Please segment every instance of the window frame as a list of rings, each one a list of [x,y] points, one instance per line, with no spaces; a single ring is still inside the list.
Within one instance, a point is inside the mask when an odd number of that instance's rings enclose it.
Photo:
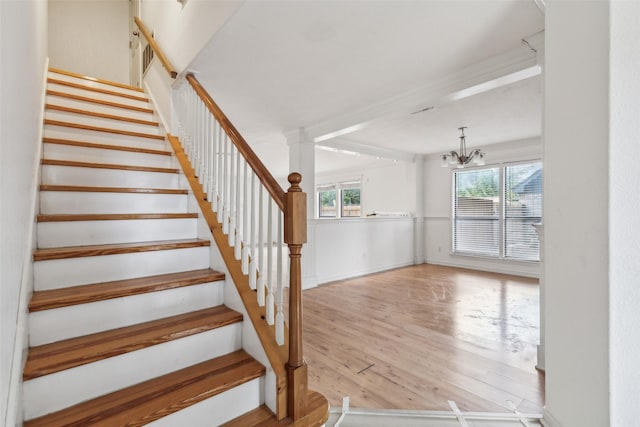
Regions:
[[[462,169],[452,169],[450,175],[451,183],[450,206],[450,255],[506,261],[512,262],[533,263],[540,263],[540,247],[537,260],[519,258],[506,256],[506,247],[507,241],[505,228],[507,223],[506,210],[506,172],[507,168],[514,166],[538,163],[543,171],[543,164],[541,159],[537,158],[535,159],[508,162],[504,162],[488,165],[470,167],[466,167]],[[459,251],[456,250],[456,173],[459,172],[479,170],[488,170],[498,168],[498,255]],[[541,223],[543,219],[542,199],[540,202],[541,212],[541,216],[532,218],[539,218]],[[544,190],[542,187],[541,194],[543,195]]]
[[[333,182],[324,184],[316,185],[316,205],[315,214],[317,219],[349,219],[362,218],[362,178],[356,178],[354,179],[343,179]],[[343,190],[357,188],[360,193],[360,215],[356,216],[344,216],[343,213],[344,207],[343,194]],[[321,208],[322,206],[320,198],[321,193],[325,191],[331,191],[332,188],[336,193],[336,212],[334,216],[321,215]]]

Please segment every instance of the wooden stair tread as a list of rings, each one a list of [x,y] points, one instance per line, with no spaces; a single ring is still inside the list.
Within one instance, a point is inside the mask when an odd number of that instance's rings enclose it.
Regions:
[[[110,133],[128,136],[136,137],[159,140],[164,141],[165,137],[162,135],[157,135],[144,133],[111,128],[87,125],[77,123],[61,121],[57,120],[45,119],[43,124],[48,125],[66,127],[91,131]]]
[[[33,260],[37,261],[61,259],[96,256],[156,251],[210,246],[210,240],[192,239],[183,239],[181,240],[174,240],[143,242],[114,244],[79,246],[38,249],[34,251]]]
[[[49,143],[53,144],[74,146],[99,149],[105,149],[121,151],[135,152],[147,154],[171,156],[172,152],[165,150],[158,150],[134,147],[105,144],[71,140],[57,138],[43,137],[43,143]]]
[[[123,170],[147,172],[172,173],[176,174],[180,171],[176,168],[165,168],[161,167],[139,166],[115,164],[96,163],[90,162],[71,161],[48,159],[42,159],[41,164],[43,165],[62,166],[79,167],[103,169],[110,169]]]
[[[230,309],[223,305],[120,328],[69,339],[30,348],[23,375],[24,381],[119,355],[211,330],[242,321],[242,314]]]
[[[94,77],[87,76],[69,71],[51,67],[49,67],[49,72],[65,75],[85,80],[104,84],[131,90],[139,92],[143,92],[145,91],[141,88],[121,83]]]
[[[324,396],[314,391],[310,390],[307,395],[308,409],[308,415],[295,422],[288,418],[278,421],[272,411],[265,405],[248,412],[222,425],[221,427],[272,427],[287,426],[306,427],[321,426],[327,421],[329,414],[329,406],[328,402]]]
[[[45,104],[45,110],[51,110],[67,112],[76,114],[85,115],[106,119],[122,121],[144,125],[159,127],[159,123],[153,121],[137,119],[129,117],[102,113],[68,107],[52,104],[47,104]]]
[[[197,213],[143,213],[139,214],[55,214],[37,215],[37,222],[55,222],[78,221],[91,221],[114,220],[132,220],[155,219],[191,219],[199,217]]]
[[[58,191],[77,192],[126,193],[157,194],[176,194],[180,195],[184,194],[188,194],[188,190],[184,189],[168,189],[146,188],[113,187],[76,186],[64,185],[44,185],[40,185],[40,191]]]
[[[61,97],[86,102],[109,106],[117,108],[147,113],[153,113],[153,110],[149,108],[141,107],[125,104],[118,103],[110,101],[78,95],[68,93],[54,90],[46,89],[46,95],[51,96]]]
[[[33,312],[123,297],[166,290],[224,280],[225,274],[211,269],[197,270],[115,281],[69,287],[65,288],[34,292],[29,305],[29,311]]]
[[[264,375],[266,369],[245,352],[241,350],[173,372],[74,406],[64,410],[25,422],[24,427],[53,427],[74,425],[91,426],[140,426],[165,416]]]
[[[133,95],[116,91],[88,86],[82,84],[70,82],[49,77],[47,80],[47,84],[55,84],[89,91],[108,95],[117,96],[138,101],[145,102],[149,102],[148,97]]]
[[[196,311],[138,324],[47,344],[30,348],[23,375],[24,381],[112,357],[211,330],[242,321],[242,314],[222,305],[215,307]]]

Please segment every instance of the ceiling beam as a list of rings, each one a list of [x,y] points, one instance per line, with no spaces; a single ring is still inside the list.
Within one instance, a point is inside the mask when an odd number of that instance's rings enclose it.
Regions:
[[[495,89],[539,74],[540,68],[537,63],[535,53],[525,45],[513,50],[477,63],[438,81],[415,90],[401,94],[386,100],[307,127],[305,131],[308,138],[315,143],[327,142],[370,126],[375,123],[415,112],[427,108],[440,106],[480,93]]]

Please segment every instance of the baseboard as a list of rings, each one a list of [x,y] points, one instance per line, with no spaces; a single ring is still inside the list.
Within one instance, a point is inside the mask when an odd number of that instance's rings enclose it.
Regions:
[[[323,277],[307,277],[303,278],[304,283],[303,285],[303,289],[309,289],[319,285],[337,281],[344,280],[381,272],[398,268],[410,266],[414,265],[414,260],[397,263],[384,265],[345,274]]]
[[[490,266],[482,266],[481,268],[476,266],[470,265],[460,262],[453,262],[443,261],[438,259],[426,258],[426,263],[429,264],[437,265],[460,268],[482,271],[525,277],[534,278],[538,279],[540,275],[536,274],[531,274],[517,270],[513,269],[502,268],[498,268]]]
[[[543,417],[541,420],[541,424],[545,427],[563,427],[563,425],[553,416],[549,410],[545,407],[543,413]]]
[[[6,411],[6,416],[3,426],[19,426],[23,424],[22,412],[22,375],[27,356],[28,344],[28,305],[33,289],[33,279],[32,254],[36,246],[36,216],[39,211],[38,194],[40,179],[40,168],[43,147],[42,140],[44,127],[40,126],[38,132],[32,172],[33,179],[30,191],[31,204],[29,210],[29,216],[32,220],[25,236],[28,243],[25,248],[19,293],[19,303],[16,322],[16,329],[11,366],[9,389]],[[42,84],[41,105],[38,122],[42,123],[44,119],[44,108],[46,96],[46,87],[48,74],[49,60],[47,56],[44,65]]]

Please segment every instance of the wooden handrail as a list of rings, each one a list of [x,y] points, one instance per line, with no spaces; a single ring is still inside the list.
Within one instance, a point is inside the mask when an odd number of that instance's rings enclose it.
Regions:
[[[193,74],[188,74],[186,78],[200,98],[223,128],[226,133],[231,139],[233,143],[245,159],[281,210],[284,211],[284,205],[285,192],[239,132],[219,107]]]
[[[144,24],[138,17],[134,17],[134,21],[144,36],[153,51],[169,74],[171,78],[176,78],[178,74],[174,67],[156,42],[147,28]]]

